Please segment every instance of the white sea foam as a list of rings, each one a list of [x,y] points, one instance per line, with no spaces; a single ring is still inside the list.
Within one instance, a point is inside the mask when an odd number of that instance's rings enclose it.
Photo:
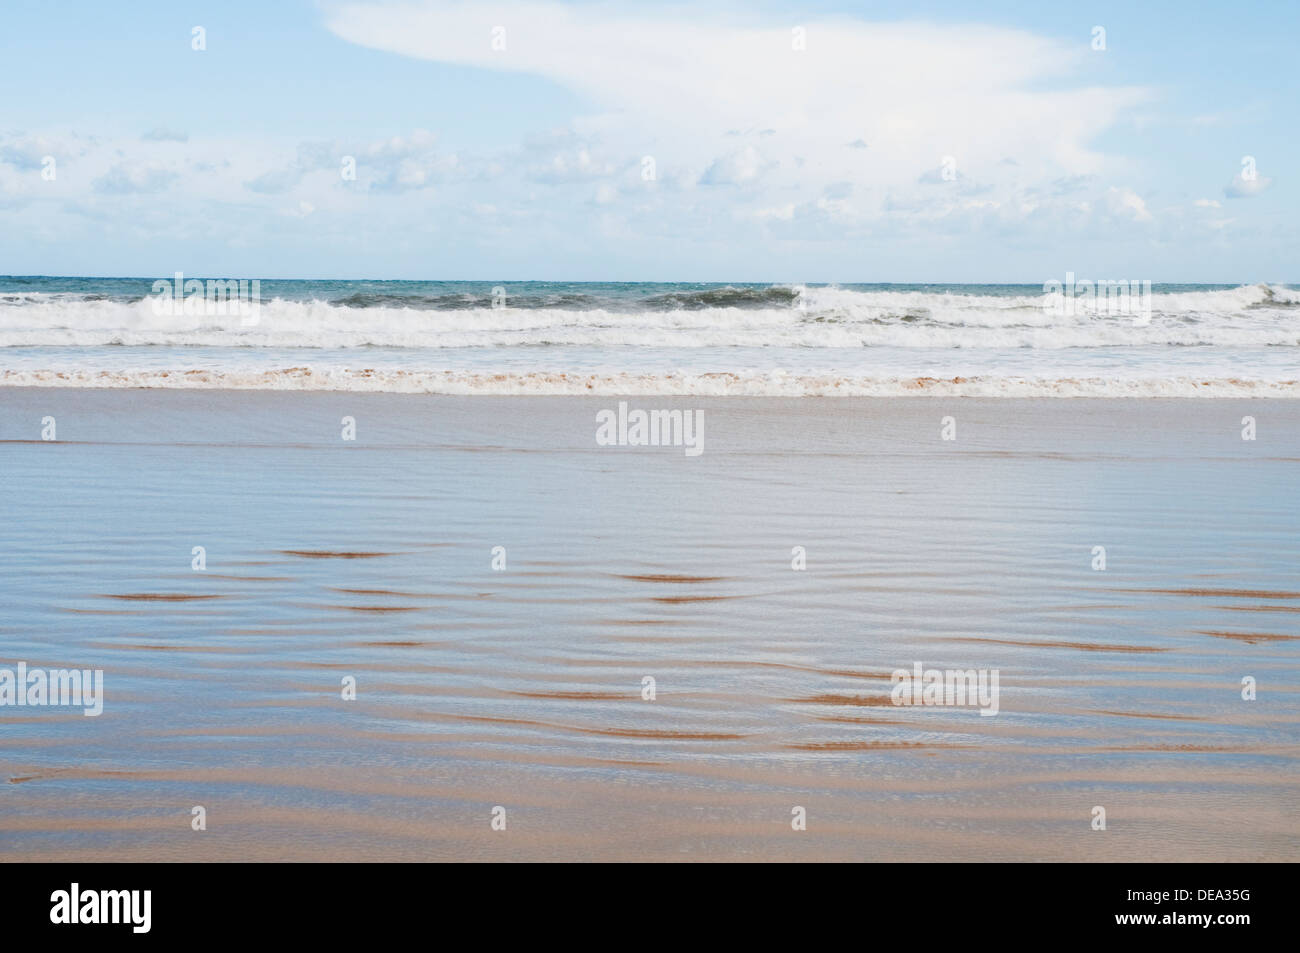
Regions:
[[[15,386],[184,387],[401,391],[458,394],[854,395],[1107,396],[1300,396],[1300,291],[1276,285],[1247,285],[1238,288],[1154,293],[1149,324],[1124,315],[1046,308],[1044,295],[790,287],[746,292],[683,292],[627,301],[590,294],[575,307],[475,307],[459,294],[405,306],[402,295],[352,295],[352,303],[276,298],[262,302],[259,324],[247,327],[238,316],[156,314],[151,302],[72,293],[27,291],[0,294],[0,383]]]

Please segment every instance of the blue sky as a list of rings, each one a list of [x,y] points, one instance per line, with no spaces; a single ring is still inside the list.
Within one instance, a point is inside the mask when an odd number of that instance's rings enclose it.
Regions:
[[[1300,3],[748,3],[242,2],[44,3],[6,0],[0,21],[0,273],[477,279],[799,281],[1044,281],[1065,275],[1215,282],[1298,281],[1297,107],[1300,79],[1294,51]],[[1097,26],[1105,29],[1105,50],[1093,49]],[[355,159],[356,178],[342,175],[346,156]],[[201,25],[206,49],[191,48]]]

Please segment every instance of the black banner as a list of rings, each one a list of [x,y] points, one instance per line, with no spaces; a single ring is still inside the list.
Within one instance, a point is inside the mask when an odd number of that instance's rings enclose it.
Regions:
[[[1137,936],[1144,941],[1179,943],[1202,940],[1229,944],[1277,935],[1292,918],[1286,910],[1292,870],[1282,865],[878,865],[856,870],[830,865],[780,869],[770,865],[731,865],[724,871],[679,867],[671,871],[571,867],[546,870],[544,879],[524,865],[461,865],[456,870],[430,869],[435,865],[29,865],[3,867],[6,937],[57,940],[62,933],[75,943],[112,936],[129,942],[192,939],[339,939],[362,930],[368,937],[404,936],[428,921],[486,925],[495,933],[504,925],[590,936],[592,926],[614,928],[608,938],[669,938],[687,923],[698,919],[735,937],[764,934],[782,921],[800,931],[813,924],[865,929],[863,941],[886,934],[893,940],[964,944],[980,937],[1060,939]]]

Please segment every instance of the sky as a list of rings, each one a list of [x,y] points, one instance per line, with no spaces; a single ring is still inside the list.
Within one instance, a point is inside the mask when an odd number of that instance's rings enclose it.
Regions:
[[[1300,30],[1300,2],[1099,2],[639,2],[320,2],[7,0],[0,7],[0,274],[482,280],[1030,283],[1079,278],[1226,283],[1300,281],[1300,71],[1293,43]]]

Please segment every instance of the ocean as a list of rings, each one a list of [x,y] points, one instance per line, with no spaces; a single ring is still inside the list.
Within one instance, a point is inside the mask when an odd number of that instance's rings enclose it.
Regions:
[[[0,277],[0,382],[14,386],[195,387],[372,391],[456,394],[644,394],[714,396],[1032,396],[1300,397],[1300,292],[1295,285],[1144,285],[1125,282],[1124,298],[1064,274],[1049,293],[1044,285],[766,284],[360,281],[259,281],[256,322],[209,307],[194,313],[159,313],[156,279]]]

